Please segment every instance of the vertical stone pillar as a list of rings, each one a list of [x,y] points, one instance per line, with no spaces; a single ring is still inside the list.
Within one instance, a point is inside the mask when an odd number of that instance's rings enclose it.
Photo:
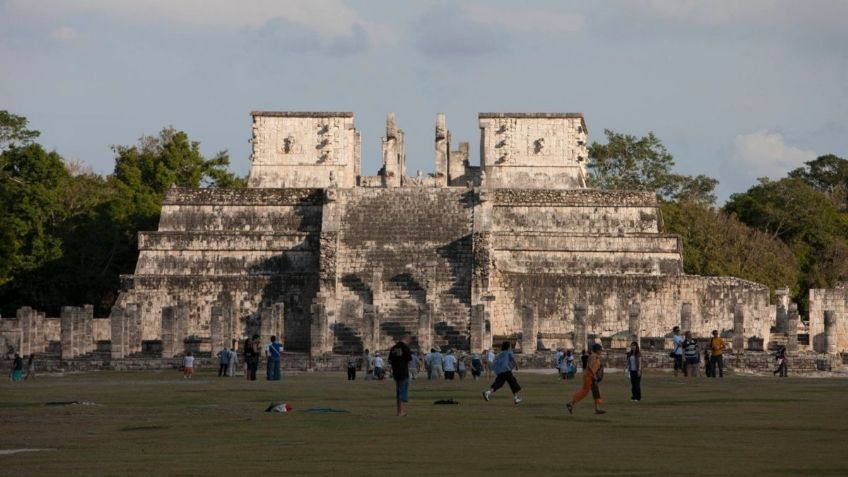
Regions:
[[[629,339],[638,343],[640,343],[641,333],[640,310],[640,303],[632,303],[628,309],[628,321]]]
[[[332,335],[330,331],[332,324],[335,320],[334,311],[335,307],[332,299],[319,295],[311,309],[312,313],[312,321],[310,329],[310,353],[313,357],[331,353],[333,344]]]
[[[379,349],[380,339],[380,326],[378,313],[380,309],[375,305],[363,305],[363,347],[372,351]]]
[[[680,316],[680,324],[681,334],[691,330],[692,324],[692,303],[683,303],[681,307]]]
[[[468,165],[469,149],[469,142],[460,142],[457,150],[451,152],[448,159],[448,173],[449,179],[448,181],[450,186],[466,186],[469,178],[466,174],[466,169]]]
[[[745,315],[743,306],[741,303],[737,303],[734,308],[734,329],[732,345],[734,353],[740,353],[744,352],[744,346],[745,340],[744,333]]]
[[[177,323],[176,325],[177,318],[176,307],[172,306],[166,306],[161,309],[161,328],[162,350],[162,358],[172,358],[177,355],[176,345]]]
[[[799,321],[799,313],[797,303],[790,303],[788,311],[787,330],[787,351],[793,352],[797,350],[798,345],[797,332]]]
[[[124,308],[125,322],[125,352],[127,356],[131,354],[141,352],[143,336],[142,331],[142,314],[139,306],[134,303],[127,303]]]
[[[836,355],[838,352],[837,342],[838,344],[838,320],[836,312],[832,310],[824,310],[824,323],[825,345],[825,352],[829,355]]]
[[[775,325],[777,333],[788,333],[788,294],[789,290],[785,288],[775,289],[776,301],[776,310]]]
[[[479,304],[472,307],[471,313],[470,344],[470,351],[473,353],[481,351],[488,348],[488,346],[484,346],[484,337],[486,332],[485,317],[484,313],[485,309],[485,305]]]
[[[90,353],[96,350],[96,342],[94,330],[94,311],[92,305],[85,305],[79,309],[79,312],[82,323],[80,336],[80,353],[83,354]]]
[[[534,353],[537,351],[538,329],[537,308],[533,305],[525,304],[521,306],[520,310],[522,321],[522,332],[521,347],[522,353]]]
[[[425,353],[429,351],[433,346],[433,339],[432,335],[433,331],[433,327],[434,309],[431,305],[419,306],[418,329],[418,341],[420,350]]]
[[[126,350],[126,344],[127,320],[123,307],[117,305],[113,306],[110,314],[111,326],[111,342],[110,347],[112,359],[123,359],[128,354]]]
[[[230,345],[225,340],[223,336],[223,330],[224,326],[223,319],[223,308],[218,305],[213,305],[210,310],[210,332],[211,352],[213,357],[226,346],[228,349]]]
[[[574,332],[573,345],[575,353],[579,353],[584,350],[588,350],[587,313],[587,305],[580,303],[574,304]]]
[[[403,181],[406,174],[406,169],[404,145],[404,132],[396,127],[394,113],[387,113],[386,128],[386,135],[382,140],[382,157],[383,167],[381,173],[384,187],[399,187],[403,185]]]
[[[271,336],[275,335],[274,329],[274,325],[272,317],[272,310],[269,308],[264,308],[264,307],[259,310],[260,322],[260,331],[261,339],[263,343],[268,343]]]
[[[272,315],[274,334],[285,347],[285,303],[273,303],[271,310],[272,310]]]
[[[29,307],[23,307],[16,310],[16,317],[20,333],[17,350],[23,358],[31,352],[32,332],[32,327],[33,315],[36,313]]]
[[[61,330],[60,334],[61,344],[61,359],[66,360],[74,358],[74,343],[75,309],[72,307],[61,307],[60,320],[60,324]]]
[[[437,187],[446,187],[448,183],[448,172],[450,135],[446,127],[445,115],[440,112],[437,116],[435,131],[435,178]]]

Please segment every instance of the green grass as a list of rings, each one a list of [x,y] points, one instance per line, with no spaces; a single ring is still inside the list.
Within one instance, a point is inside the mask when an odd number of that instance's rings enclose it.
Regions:
[[[488,404],[479,396],[487,381],[413,381],[408,418],[394,417],[393,382],[346,381],[343,373],[285,375],[282,382],[248,382],[240,378],[218,378],[209,372],[199,372],[192,381],[182,380],[176,371],[155,372],[103,372],[43,377],[15,385],[0,383],[0,449],[47,448],[55,451],[0,455],[0,475],[364,475],[668,475],[848,475],[848,382],[844,379],[729,377],[722,380],[682,380],[657,371],[643,378],[643,403],[629,402],[629,382],[620,374],[609,374],[601,387],[608,413],[600,417],[592,414],[591,396],[578,405],[574,415],[567,415],[563,403],[578,388],[578,381],[563,382],[552,375],[518,372],[525,402],[513,406],[508,389],[500,390]],[[296,411],[288,414],[262,412],[271,401],[292,403]],[[349,409],[347,414],[314,414],[301,411],[314,406]],[[44,406],[45,401],[93,401],[98,405]],[[431,401],[453,397],[460,405],[436,406]]]

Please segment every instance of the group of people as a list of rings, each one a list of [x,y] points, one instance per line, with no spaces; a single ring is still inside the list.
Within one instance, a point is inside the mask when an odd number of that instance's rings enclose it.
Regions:
[[[676,377],[681,371],[685,377],[697,377],[699,373],[699,364],[701,360],[700,344],[693,337],[691,332],[687,331],[682,335],[679,327],[675,326],[672,331],[672,340],[673,348],[669,355],[674,359],[674,373]],[[703,351],[704,363],[704,372],[707,377],[715,378],[716,377],[723,378],[724,368],[723,353],[727,346],[725,340],[719,336],[718,330],[713,330],[708,345]]]
[[[26,379],[35,378],[35,361],[34,363],[35,354],[33,353],[28,356],[27,371],[25,377],[23,374],[24,363],[23,358],[20,353],[14,351],[13,355],[12,364],[9,377],[11,382],[14,383]]]
[[[281,379],[281,359],[284,348],[282,343],[275,336],[271,336],[269,342],[263,347],[259,335],[255,334],[245,340],[243,345],[244,365],[244,375],[247,380],[255,381],[260,359],[264,349],[264,353],[267,361],[266,366],[266,379],[272,381]],[[219,364],[218,377],[231,377],[236,375],[239,363],[239,357],[235,339],[231,347],[224,346],[216,355]],[[190,379],[193,374],[195,358],[190,350],[183,358],[181,369],[185,379]]]
[[[485,371],[487,378],[491,373],[491,364],[495,359],[495,354],[490,350],[485,350],[481,353],[473,353],[469,356],[464,354],[455,354],[452,349],[443,354],[438,348],[432,348],[422,356],[418,351],[411,351],[411,358],[408,364],[408,372],[411,380],[415,380],[424,371],[428,380],[439,379],[453,380],[458,377],[462,381],[467,375],[470,367],[471,377],[475,380],[480,379]],[[366,380],[374,379],[381,380],[386,378],[386,372],[393,378],[394,370],[390,367],[386,367],[381,353],[377,352],[372,355],[367,348],[359,360],[353,352],[348,355],[346,364],[347,380],[356,380],[357,371],[362,368]]]

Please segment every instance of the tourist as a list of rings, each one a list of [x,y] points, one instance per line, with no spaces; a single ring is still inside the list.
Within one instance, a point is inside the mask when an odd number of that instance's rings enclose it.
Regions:
[[[484,351],[484,362],[486,370],[486,377],[491,379],[492,373],[492,366],[496,358],[493,349],[488,349]]]
[[[562,360],[565,354],[563,350],[563,348],[557,348],[557,349],[553,356],[553,367],[559,371],[561,367],[562,363]]]
[[[459,376],[460,380],[463,380],[466,374],[466,371],[465,356],[463,355],[458,358],[457,365],[457,375]]]
[[[409,399],[409,386],[410,382],[409,369],[412,357],[409,345],[411,339],[409,335],[405,334],[398,343],[391,348],[389,352],[389,359],[392,369],[392,375],[396,385],[396,394],[397,416],[406,416],[406,405]]]
[[[561,359],[560,371],[562,378],[568,380],[573,379],[576,373],[576,367],[575,360],[573,354],[571,350],[567,350],[564,355]]]
[[[13,366],[10,372],[10,381],[14,383],[21,380],[22,378],[23,360],[21,356],[18,352],[14,352]]]
[[[604,372],[604,367],[601,361],[602,344],[594,343],[591,348],[592,353],[588,360],[587,366],[583,375],[583,384],[580,390],[575,393],[570,401],[565,405],[570,415],[573,412],[575,405],[587,395],[591,390],[593,397],[595,414],[603,414],[607,411],[600,409],[602,400],[598,384],[602,381]]]
[[[365,349],[363,353],[363,364],[365,376],[366,381],[372,379],[372,359],[370,354],[369,349]]]
[[[227,347],[225,345],[224,348],[217,353],[217,356],[219,360],[219,365],[218,376],[223,377],[226,373],[229,367],[230,353]]]
[[[689,377],[695,377],[696,375],[700,353],[698,344],[696,340],[692,338],[692,335],[690,331],[686,331],[684,340],[682,343],[683,356],[685,361],[685,375]]]
[[[714,370],[712,360],[712,352],[709,346],[707,346],[704,351],[704,357],[705,365],[704,365],[706,377],[714,377]]]
[[[722,352],[726,346],[724,340],[719,335],[717,330],[712,330],[712,337],[710,340],[711,357],[712,377],[716,377],[717,373],[719,378],[723,378],[723,368],[724,366]]]
[[[589,358],[589,354],[587,352],[584,348],[581,352],[581,370],[584,371],[586,370]]]
[[[183,359],[183,379],[191,379],[193,375],[194,362],[194,358],[191,351],[188,351]]]
[[[356,379],[356,366],[357,366],[355,357],[353,352],[350,352],[347,361],[347,380],[352,381]]]
[[[235,375],[238,364],[238,353],[236,348],[237,344],[236,340],[233,340],[233,345],[228,354],[228,370],[227,375],[230,377],[236,376]]]
[[[505,340],[502,344],[502,350],[495,359],[490,362],[490,370],[496,374],[496,379],[489,389],[482,393],[484,400],[489,401],[492,394],[502,387],[504,383],[508,383],[513,396],[514,404],[519,404],[522,400],[519,394],[521,388],[513,374],[512,371],[517,368],[513,353],[510,349],[510,342]]]
[[[385,375],[383,367],[384,367],[384,362],[380,352],[376,352],[374,358],[374,371],[373,371],[375,379],[382,380],[384,379]]]
[[[673,330],[672,338],[673,350],[670,354],[674,361],[674,377],[678,376],[679,371],[683,372],[685,377],[687,372],[683,364],[683,343],[684,339],[681,335],[679,326],[674,326],[672,332]]]
[[[628,370],[631,383],[631,401],[636,402],[641,402],[641,387],[642,365],[642,358],[640,349],[637,342],[633,341],[627,354],[627,370]]]
[[[411,380],[415,380],[420,366],[420,360],[419,355],[417,351],[412,353],[410,362],[409,363],[409,372]]]
[[[278,341],[276,336],[270,336],[270,342],[266,348],[267,366],[266,375],[267,373],[267,379],[273,381],[281,380],[281,354],[284,349],[283,345]]]
[[[471,371],[473,379],[477,380],[481,377],[483,369],[483,363],[479,353],[473,353],[471,359]]]
[[[245,341],[245,348],[244,352],[247,372],[246,375],[247,379],[251,381],[255,381],[260,355],[260,348],[259,335],[255,334],[250,338]]]
[[[786,358],[786,346],[780,346],[776,352],[775,356],[777,367],[773,373],[775,375],[780,375],[780,377],[787,377],[788,371],[788,364]]]
[[[453,353],[453,350],[449,350],[447,354],[443,359],[444,374],[446,380],[453,380],[456,372],[457,360]]]
[[[27,373],[24,379],[30,379],[30,378],[34,379],[36,372],[34,358],[35,360],[35,353],[31,353],[28,360],[27,369]]]
[[[425,354],[423,359],[428,380],[432,379],[432,371],[431,360],[433,349],[431,349],[431,351]]]
[[[430,353],[431,379],[441,379],[444,377],[444,373],[443,368],[444,358],[440,351],[436,348],[432,348]]]

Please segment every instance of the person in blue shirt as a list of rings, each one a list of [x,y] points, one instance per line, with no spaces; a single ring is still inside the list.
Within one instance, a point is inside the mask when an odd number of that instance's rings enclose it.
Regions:
[[[512,370],[517,368],[513,354],[511,350],[509,341],[502,342],[502,350],[490,365],[491,370],[496,374],[496,378],[490,389],[482,392],[484,400],[489,401],[493,393],[503,386],[504,382],[508,384],[513,395],[513,400],[515,404],[519,404],[522,400],[519,394],[521,388],[513,374]]]
[[[271,336],[269,345],[266,349],[267,361],[267,380],[280,380],[281,376],[280,370],[281,364],[281,354],[283,350],[282,344],[278,342],[276,336]]]

